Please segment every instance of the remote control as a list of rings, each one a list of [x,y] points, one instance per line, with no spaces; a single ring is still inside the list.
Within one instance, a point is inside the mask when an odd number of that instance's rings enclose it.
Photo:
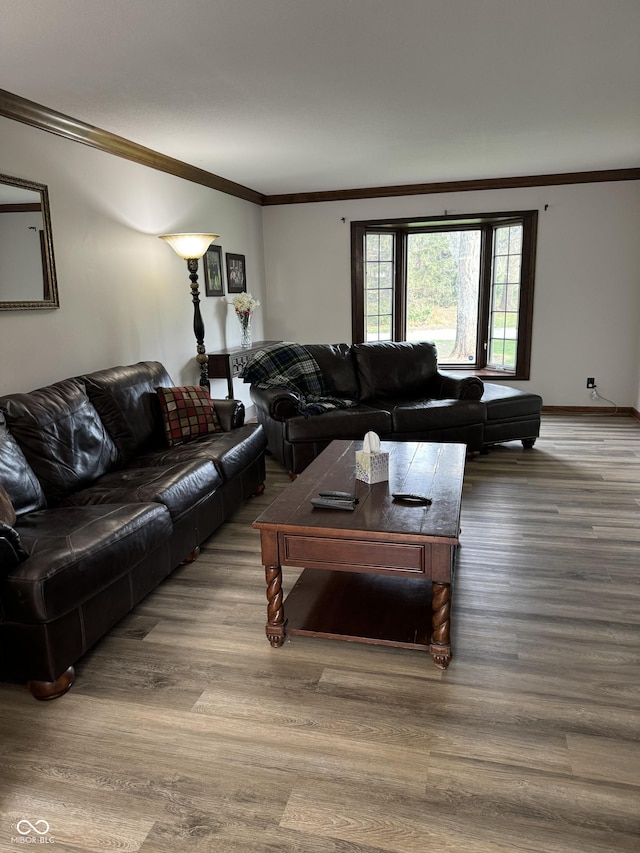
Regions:
[[[338,509],[351,511],[355,510],[356,505],[354,501],[340,500],[333,498],[319,497],[311,499],[311,504],[315,507],[321,508]]]
[[[345,492],[339,491],[321,491],[319,493],[320,497],[333,498],[331,499],[344,500],[351,501],[357,503],[359,502],[357,497],[353,494]]]
[[[392,493],[393,500],[424,505],[432,505],[432,501],[428,496],[412,493]]]

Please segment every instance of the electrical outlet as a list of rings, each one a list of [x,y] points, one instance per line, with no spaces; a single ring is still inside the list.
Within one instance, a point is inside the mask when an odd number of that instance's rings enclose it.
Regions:
[[[596,387],[595,379],[592,377],[588,378],[587,377],[586,385],[587,389],[591,389]]]

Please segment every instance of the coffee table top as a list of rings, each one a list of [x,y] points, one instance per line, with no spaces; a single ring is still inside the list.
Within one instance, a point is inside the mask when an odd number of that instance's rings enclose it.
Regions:
[[[362,441],[335,440],[307,467],[256,520],[253,526],[260,529],[306,529],[313,533],[331,529],[335,537],[341,531],[424,536],[451,543],[458,541],[461,498],[466,452],[465,444],[426,442],[381,441],[381,450],[389,452],[389,481],[369,485],[355,478],[355,451],[362,448]],[[337,510],[313,507],[310,501],[320,491],[348,491],[359,498],[355,511]],[[393,500],[392,492],[423,493],[433,499],[430,506],[401,504]]]

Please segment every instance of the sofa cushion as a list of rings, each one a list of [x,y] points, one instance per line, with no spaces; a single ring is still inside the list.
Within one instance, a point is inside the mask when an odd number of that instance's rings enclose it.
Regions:
[[[34,471],[30,467],[22,451],[6,426],[4,416],[0,411],[0,481],[6,490],[10,498],[17,515],[46,507],[46,499]]]
[[[154,361],[145,361],[132,365],[115,367],[95,372],[82,377],[88,395],[98,412],[117,448],[122,464],[128,462],[136,453],[150,445],[162,441],[162,423],[160,407],[155,388],[159,386],[173,386],[173,382],[162,364]]]
[[[221,485],[222,480],[213,463],[205,459],[197,459],[160,467],[133,467],[108,473],[92,485],[69,496],[64,502],[64,506],[84,506],[105,504],[157,502],[166,506],[174,522],[193,509],[195,505]]]
[[[95,408],[87,396],[84,385],[79,379],[68,379],[26,394],[16,394],[0,398],[0,406],[4,411],[8,427],[22,449],[29,464],[36,474],[48,501],[56,502],[99,477],[117,462],[117,451]]]
[[[485,417],[484,405],[477,401],[464,401],[451,399],[441,400],[424,399],[422,400],[392,401],[378,401],[381,408],[387,409],[391,415],[394,433],[405,433],[428,432],[434,430],[484,423]]]
[[[357,368],[362,401],[369,401],[376,398],[396,397],[424,397],[427,385],[437,372],[437,353],[435,345],[429,342],[373,342],[354,344],[352,348]]]
[[[165,436],[168,445],[172,447],[188,442],[205,435],[221,431],[220,424],[213,404],[206,390],[198,386],[185,386],[181,387],[160,387],[156,389],[162,413]]]
[[[159,466],[192,460],[204,459],[212,461],[225,481],[230,480],[240,473],[265,451],[267,442],[263,428],[258,424],[246,424],[230,431],[210,434],[170,449],[166,447],[150,451],[135,458],[136,467]]]
[[[49,621],[76,608],[82,601],[90,599],[120,576],[128,573],[150,553],[170,537],[172,526],[168,511],[161,504],[138,503],[131,505],[56,508],[34,512],[19,520],[17,528],[29,557],[1,580],[0,592],[6,621],[17,620],[33,622]]]
[[[305,348],[316,361],[322,373],[326,388],[328,394],[336,397],[357,400],[360,395],[358,379],[351,349],[345,342],[337,344],[305,344]]]
[[[339,439],[361,439],[367,431],[374,431],[380,435],[390,434],[392,427],[391,416],[389,412],[360,405],[348,409],[340,409],[309,417],[296,416],[287,420],[284,424],[284,432],[286,440],[293,443]]]

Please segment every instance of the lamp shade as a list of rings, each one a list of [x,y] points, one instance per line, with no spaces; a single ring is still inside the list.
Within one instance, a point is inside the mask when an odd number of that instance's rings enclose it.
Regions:
[[[199,259],[204,255],[211,243],[220,236],[216,234],[186,233],[159,235],[161,239],[165,240],[174,250],[179,256],[186,260],[193,259]]]

